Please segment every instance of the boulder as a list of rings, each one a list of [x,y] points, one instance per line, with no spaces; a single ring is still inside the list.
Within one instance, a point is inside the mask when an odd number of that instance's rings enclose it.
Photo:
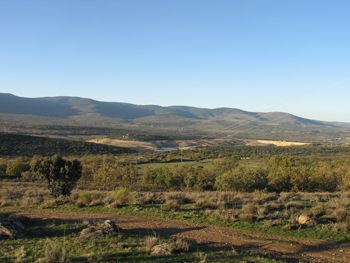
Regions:
[[[111,220],[107,220],[103,222],[93,226],[89,226],[85,228],[81,231],[79,236],[82,238],[87,239],[93,239],[105,236],[112,235],[118,233],[119,229],[117,225],[112,221]]]

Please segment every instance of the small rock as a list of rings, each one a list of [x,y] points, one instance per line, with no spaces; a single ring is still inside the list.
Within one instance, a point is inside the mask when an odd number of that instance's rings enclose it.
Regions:
[[[173,247],[170,245],[172,244],[165,243],[158,245],[154,246],[151,250],[151,254],[153,255],[160,256],[167,256],[171,255],[173,251]]]
[[[80,233],[80,237],[85,237],[96,231],[96,228],[92,226],[90,226],[88,227],[83,229]]]
[[[301,225],[306,225],[310,223],[311,222],[311,218],[308,216],[304,214],[303,214],[299,216],[298,219],[298,223]]]
[[[82,222],[83,225],[86,226],[90,225],[90,221],[86,219],[85,218]]]
[[[104,232],[105,235],[113,234],[117,233],[119,229],[117,225],[112,221],[110,220],[106,220],[106,221],[98,225],[97,224],[97,229],[98,229]]]

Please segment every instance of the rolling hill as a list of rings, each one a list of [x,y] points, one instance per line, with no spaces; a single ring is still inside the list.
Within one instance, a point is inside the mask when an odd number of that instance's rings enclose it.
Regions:
[[[75,97],[57,97],[25,98],[0,92],[0,121],[3,131],[24,127],[29,127],[62,126],[116,128],[131,131],[151,131],[165,134],[173,132],[182,133],[190,133],[194,131],[198,134],[214,136],[233,136],[242,138],[269,139],[315,139],[320,140],[345,138],[350,135],[350,125],[345,123],[327,122],[311,120],[286,113],[278,112],[265,113],[244,111],[239,109],[227,108],[208,109],[184,106],[177,106],[163,107],[155,105],[136,105],[127,103],[111,102],[103,102],[90,99]]]

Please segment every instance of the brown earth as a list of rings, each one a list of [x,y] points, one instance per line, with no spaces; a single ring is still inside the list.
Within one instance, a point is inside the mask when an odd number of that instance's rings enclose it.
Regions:
[[[283,141],[269,140],[252,140],[245,143],[249,146],[257,146],[272,145],[280,147],[298,146],[301,146],[310,145],[310,143],[300,142]]]
[[[108,138],[109,137],[99,137],[101,138],[96,138],[88,140],[86,141],[90,142],[100,144],[116,146],[121,147],[129,148],[133,148],[137,149],[140,148],[149,150],[153,150],[157,148],[156,147],[154,144],[146,142],[140,141],[125,140]]]
[[[350,243],[339,244],[328,242],[321,240],[312,240],[297,238],[292,238],[275,235],[255,233],[248,231],[230,228],[207,226],[193,224],[176,220],[171,220],[157,219],[139,216],[129,216],[106,213],[59,211],[40,210],[33,210],[29,211],[12,211],[10,212],[34,218],[47,219],[58,219],[83,221],[85,220],[96,221],[109,219],[114,221],[123,231],[143,235],[157,234],[164,237],[177,237],[194,241],[200,244],[209,244],[219,246],[231,247],[239,251],[244,251],[257,256],[265,256],[290,262],[350,262]]]

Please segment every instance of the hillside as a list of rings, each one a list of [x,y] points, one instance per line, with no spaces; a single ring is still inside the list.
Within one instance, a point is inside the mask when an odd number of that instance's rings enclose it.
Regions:
[[[74,155],[97,154],[111,154],[134,153],[135,151],[128,148],[117,147],[86,142],[42,137],[24,135],[0,133],[0,156],[21,156],[48,155],[53,155],[57,154],[62,155]]]
[[[239,109],[227,108],[210,109],[181,106],[164,107],[153,105],[138,105],[115,102],[102,102],[89,99],[74,97],[59,97],[25,98],[8,94],[0,93],[0,122],[3,132],[20,127],[39,127],[56,125],[61,126],[96,127],[125,129],[127,131],[156,131],[165,134],[175,132],[183,134],[194,131],[198,134],[212,136],[222,135],[253,139],[304,139],[308,140],[317,138],[317,140],[334,139],[341,137],[348,138],[350,129],[349,124],[332,122],[326,122],[311,120],[285,113],[277,112],[265,113],[244,111]]]

